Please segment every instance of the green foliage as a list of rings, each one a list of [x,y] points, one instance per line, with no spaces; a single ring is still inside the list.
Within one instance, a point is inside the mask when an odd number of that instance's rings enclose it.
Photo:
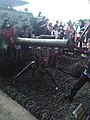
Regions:
[[[33,16],[31,13],[23,12],[21,12],[13,10],[0,10],[0,19],[1,23],[0,21],[0,26],[2,26],[3,22],[7,17],[13,25],[15,29],[16,27],[17,25],[20,29],[23,25],[28,24],[26,25],[30,26],[30,19],[34,17]]]
[[[46,16],[44,16],[42,17],[41,15],[40,17],[32,18],[31,21],[30,21],[33,29],[33,33],[37,36],[38,35],[45,34],[45,30],[47,25],[48,19],[44,17]]]
[[[17,25],[19,27],[17,28],[22,28],[24,26],[30,26],[30,28],[31,28],[33,33],[36,35],[45,34],[45,30],[47,25],[48,20],[45,16],[41,16],[40,12],[38,16],[39,17],[33,17],[33,14],[31,13],[26,12],[22,12],[14,10],[10,10],[6,9],[8,10],[0,10],[0,19],[1,23],[0,21],[0,26],[2,26],[4,19],[9,18],[10,22],[12,23],[14,28],[16,29]]]
[[[7,13],[2,13],[1,16],[3,19],[7,17],[8,13],[6,12]]]

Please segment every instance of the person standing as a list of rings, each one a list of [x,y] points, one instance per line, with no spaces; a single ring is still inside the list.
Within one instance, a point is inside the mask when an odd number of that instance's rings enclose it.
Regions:
[[[14,37],[14,29],[10,23],[11,22],[7,19],[5,19],[0,31],[0,36],[2,39],[3,42],[4,40],[7,44],[7,54],[10,59],[12,57],[12,53],[15,57],[16,54],[15,49],[15,45],[13,37]]]
[[[54,26],[55,29],[59,30],[59,21],[57,20]]]
[[[57,39],[59,38],[59,34],[57,26],[56,28],[53,28],[53,32],[52,30],[51,35],[54,35],[56,40]]]
[[[60,20],[59,31],[59,39],[63,39],[64,37],[64,26]]]
[[[88,30],[87,29],[86,38],[86,44],[87,42],[90,37],[90,26]],[[90,24],[90,19],[89,22],[88,24]]]

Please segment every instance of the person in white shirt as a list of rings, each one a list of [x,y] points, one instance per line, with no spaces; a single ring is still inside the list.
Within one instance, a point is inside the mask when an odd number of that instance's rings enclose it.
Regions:
[[[53,31],[51,33],[51,35],[54,35],[56,40],[57,38],[58,40],[59,35],[58,28],[57,28],[53,29]]]

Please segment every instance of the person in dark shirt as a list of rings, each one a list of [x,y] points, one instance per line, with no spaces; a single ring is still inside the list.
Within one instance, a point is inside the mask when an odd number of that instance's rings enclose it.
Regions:
[[[64,25],[63,27],[62,22],[60,22],[59,28],[58,32],[59,30],[59,38],[62,39],[64,38]]]
[[[54,28],[57,29],[59,28],[59,24],[58,26],[59,23],[57,19],[55,26],[54,24]]]
[[[84,71],[80,77],[78,81],[73,87],[71,90],[70,94],[66,95],[64,95],[64,99],[67,100],[71,101],[72,103],[73,99],[73,98],[80,89],[83,85],[84,86],[85,83],[88,82],[90,83],[90,40],[89,38],[87,45],[88,50],[85,52],[87,54],[88,58],[88,63],[87,67]]]

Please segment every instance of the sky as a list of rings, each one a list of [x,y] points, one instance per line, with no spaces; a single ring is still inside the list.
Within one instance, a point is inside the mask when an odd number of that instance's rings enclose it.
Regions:
[[[21,10],[19,9],[24,10],[26,8],[28,8],[28,11],[32,13],[33,13],[34,17],[35,15],[36,17],[41,10],[42,16],[44,16],[49,19],[49,21],[53,22],[57,20],[59,21],[63,21],[65,22],[71,19],[73,21],[75,21],[79,19],[86,19],[90,18],[90,13],[89,15],[90,9],[90,5],[88,1],[89,0],[23,0],[29,2],[30,4],[18,7],[17,6],[17,10]]]

